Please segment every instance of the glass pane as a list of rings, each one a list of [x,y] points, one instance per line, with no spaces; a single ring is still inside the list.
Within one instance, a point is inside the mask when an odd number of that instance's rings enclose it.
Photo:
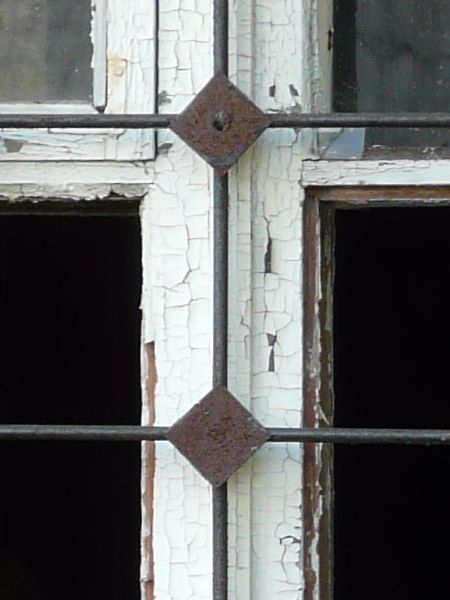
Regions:
[[[450,107],[450,13],[447,0],[359,0],[335,0],[335,30],[334,103],[336,111],[379,112],[447,112]],[[449,146],[450,136],[448,130],[417,130],[385,129],[368,131],[366,138],[368,145],[379,144],[389,146]]]
[[[1,0],[0,8],[0,101],[42,102],[55,101],[90,101],[92,96],[92,71],[91,67],[92,47],[90,36],[91,24],[91,0]]]

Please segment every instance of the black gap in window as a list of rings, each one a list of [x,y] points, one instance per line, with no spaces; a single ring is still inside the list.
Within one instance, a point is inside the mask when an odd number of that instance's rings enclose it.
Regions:
[[[334,109],[339,112],[447,112],[450,104],[450,13],[446,0],[355,0],[334,0]],[[399,147],[450,147],[450,135],[447,129],[387,129],[369,129],[366,133],[367,146]]]
[[[106,424],[139,424],[140,406],[139,344],[140,334],[140,236],[138,219],[132,218],[20,217],[0,217],[0,423]],[[60,600],[137,599],[139,593],[140,449],[138,444],[37,442],[0,442],[0,599],[5,600]]]
[[[404,208],[336,211],[336,273],[334,307],[335,397],[336,427],[450,428],[450,411],[448,374],[450,357],[450,208]],[[450,549],[450,487],[447,481],[450,465],[450,447],[335,446],[335,600],[413,600],[448,597],[450,593],[447,571],[448,554]]]

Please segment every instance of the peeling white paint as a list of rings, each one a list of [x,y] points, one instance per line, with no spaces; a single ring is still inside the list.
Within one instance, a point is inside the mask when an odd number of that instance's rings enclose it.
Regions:
[[[156,14],[156,3],[145,0],[108,0],[105,7],[105,0],[96,0],[93,4],[93,30],[92,39],[94,46],[93,65],[95,69],[93,94],[95,106],[102,105],[101,97],[107,92],[105,113],[153,113],[155,108],[156,84],[155,70]],[[116,160],[144,160],[153,159],[155,155],[155,134],[153,130],[77,130],[0,130],[0,162],[5,161],[28,161],[51,160],[65,161]],[[96,112],[94,105],[76,105],[69,104],[47,104],[8,105],[8,111],[36,113],[48,112],[53,113]],[[7,151],[7,147],[1,143],[2,138],[20,141],[22,146],[16,151]]]
[[[13,200],[23,197],[47,198],[51,197],[64,199],[69,198],[86,200],[106,197],[112,192],[126,197],[141,196],[147,192],[154,178],[153,163],[116,163],[106,161],[99,163],[57,163],[47,162],[43,164],[39,162],[21,163],[3,163],[0,170],[0,196]]]
[[[380,186],[397,185],[449,185],[450,160],[398,159],[400,160],[363,160],[353,161],[349,160],[333,161],[305,161],[303,171],[302,186],[336,186],[340,185],[353,186],[376,185]]]
[[[295,132],[270,132],[265,132],[253,149],[246,154],[234,171],[231,199],[230,247],[231,251],[230,280],[231,317],[230,330],[230,387],[240,400],[245,403],[262,423],[273,426],[299,426],[301,421],[302,358],[301,353],[301,191],[299,184],[303,143]],[[301,539],[301,452],[297,445],[268,445],[234,476],[230,484],[230,597],[241,600],[282,598],[293,600],[301,598],[303,589],[301,544],[288,542]],[[306,44],[300,4],[283,0],[275,2],[267,0],[262,2],[236,2],[232,22],[233,46],[232,75],[240,88],[254,99],[263,110],[309,110],[308,92],[303,84],[307,67],[301,49]],[[264,272],[269,261],[271,272]]]
[[[155,398],[156,424],[170,424],[209,391],[211,384],[211,317],[210,313],[212,284],[210,227],[211,175],[209,167],[170,132],[160,132],[158,142],[164,149],[154,164],[154,179],[152,187],[144,202],[142,215],[144,284],[143,297],[145,341],[154,341],[158,379]],[[155,600],[211,598],[211,510],[209,486],[171,445],[162,442],[156,446],[156,467],[153,529],[155,562]],[[210,77],[212,71],[211,56],[211,3],[207,1],[169,1],[160,4],[160,47],[159,81],[162,112],[179,112]]]
[[[25,142],[18,152],[8,152],[0,172],[0,195],[13,201],[23,197],[89,199],[107,197],[111,192],[128,197],[145,196],[142,207],[143,267],[143,343],[154,342],[158,379],[155,397],[156,425],[170,425],[211,388],[212,291],[211,230],[212,185],[210,168],[169,131],[158,132],[158,157],[152,162],[142,160],[153,157],[153,133],[119,132],[35,132],[10,132],[14,141]],[[450,161],[312,161],[313,133],[269,130],[231,172],[230,217],[230,389],[266,426],[300,426],[302,419],[302,206],[305,187],[321,185],[441,185],[449,183]],[[234,600],[300,600],[303,596],[302,452],[296,444],[267,445],[231,479],[229,495],[229,526],[230,597]],[[330,21],[329,5],[303,0],[230,0],[231,39],[231,79],[265,111],[308,111],[326,107],[329,100],[329,58],[323,56],[323,34]],[[157,443],[153,521],[144,505],[143,537],[152,532],[155,561],[155,600],[211,600],[211,502],[209,486],[170,444]],[[162,0],[159,8],[159,111],[171,113],[181,111],[212,75],[211,0]],[[108,0],[108,112],[154,112],[154,2],[133,0],[133,11],[127,2]],[[150,577],[147,550],[143,543],[142,582]],[[313,564],[318,567],[318,555],[314,548]],[[151,418],[145,409],[143,423]]]

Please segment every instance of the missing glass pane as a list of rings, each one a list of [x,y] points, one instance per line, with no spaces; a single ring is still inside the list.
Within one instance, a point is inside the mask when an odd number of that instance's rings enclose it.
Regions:
[[[93,76],[91,65],[92,54],[91,31],[91,0],[2,0],[0,7],[0,101],[41,102],[73,101],[86,102],[92,100]]]
[[[0,423],[113,424],[138,424],[140,420],[140,227],[137,218],[11,217],[1,216],[0,221],[0,327],[2,332],[0,348]],[[140,444],[37,442],[2,442],[0,446],[1,483],[0,506],[0,599],[5,600],[84,600],[139,598],[140,502]]]
[[[450,104],[450,14],[446,0],[403,0],[335,0],[334,106],[337,112],[446,112]],[[444,129],[421,130],[401,129],[373,129],[366,132],[366,145],[417,147],[423,146],[450,147],[450,133]]]
[[[448,400],[448,340],[450,333],[448,266],[450,259],[450,207],[378,208],[370,210],[336,210],[336,272],[334,294],[334,358],[335,426],[343,427],[447,429],[450,423],[450,408]],[[447,561],[450,535],[450,493],[445,479],[450,467],[449,447],[347,446],[336,445],[334,449],[335,499],[335,600],[410,600],[448,597]]]

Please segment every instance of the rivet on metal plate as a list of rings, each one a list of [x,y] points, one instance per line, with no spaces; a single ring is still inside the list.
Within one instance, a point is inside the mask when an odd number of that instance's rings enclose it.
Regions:
[[[269,120],[267,116],[233,84],[228,79],[223,73],[217,73],[198,94],[185,110],[173,120],[170,126],[173,131],[212,166],[225,173],[254,142],[269,125]]]

